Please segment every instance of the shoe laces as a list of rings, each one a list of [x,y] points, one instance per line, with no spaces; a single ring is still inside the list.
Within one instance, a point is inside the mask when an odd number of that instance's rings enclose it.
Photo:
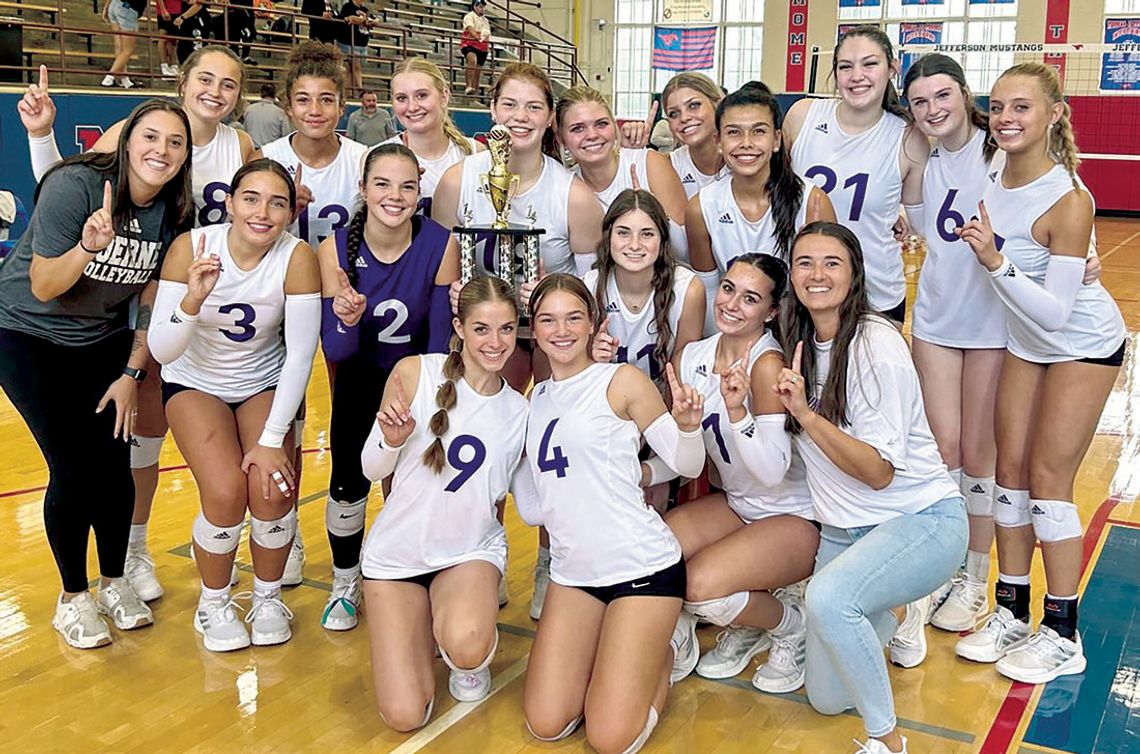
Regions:
[[[797,653],[797,636],[771,636],[772,644],[767,664],[780,669],[793,669],[797,667],[796,657]]]
[[[749,646],[755,643],[757,637],[751,629],[745,628],[729,627],[718,634],[716,642],[716,650],[719,655],[731,657],[741,653]]]
[[[134,575],[140,572],[152,570],[155,568],[155,562],[149,553],[145,551],[138,552],[128,552],[125,564],[125,575]]]
[[[141,609],[142,602],[127,578],[123,577],[115,580],[100,588],[100,591],[108,593],[109,601],[113,604],[121,606],[125,609]]]
[[[1022,651],[1030,654],[1044,664],[1051,665],[1062,664],[1071,654],[1062,643],[1064,639],[1058,635],[1052,636],[1042,631],[1038,631],[1031,635],[1023,646]]]
[[[975,609],[980,597],[984,598],[986,584],[966,575],[954,579],[954,584],[944,604],[952,601],[966,609]]]
[[[984,616],[975,624],[975,632],[989,636],[993,636],[996,640],[1000,640],[1014,627],[1013,624],[1016,618],[1008,617],[1000,611],[996,610]]]
[[[238,621],[238,615],[243,609],[235,600],[237,596],[252,595],[248,591],[227,599],[217,600],[206,599],[199,602],[199,608],[206,611],[210,625]]]
[[[269,596],[261,596],[246,591],[235,595],[235,599],[244,598],[251,598],[251,606],[244,619],[246,623],[252,624],[263,611],[269,613],[268,617],[274,617],[274,613],[284,616],[289,619],[293,619],[294,615],[279,597],[279,592]]]

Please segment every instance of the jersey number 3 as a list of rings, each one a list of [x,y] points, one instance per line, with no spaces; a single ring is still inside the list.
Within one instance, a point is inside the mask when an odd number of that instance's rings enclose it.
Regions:
[[[255,319],[256,311],[254,307],[248,304],[238,303],[222,305],[218,310],[220,314],[224,315],[236,312],[237,318],[232,327],[237,330],[219,328],[220,332],[227,338],[234,342],[243,343],[255,337],[256,329],[252,325]]]
[[[852,222],[859,222],[868,187],[869,173],[856,173],[846,180],[841,187],[845,189],[854,187],[854,191],[849,212],[848,220]],[[818,176],[823,177],[823,183],[818,185],[824,192],[830,195],[835,189],[838,182],[838,178],[834,170],[827,166],[817,165],[808,169],[804,174],[807,179],[813,180]]]

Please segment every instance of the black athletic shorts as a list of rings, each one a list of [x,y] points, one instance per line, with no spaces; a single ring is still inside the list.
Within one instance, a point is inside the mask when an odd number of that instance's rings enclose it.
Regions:
[[[479,50],[470,46],[465,46],[461,48],[461,53],[465,58],[468,53],[473,53],[476,57],[477,65],[482,66],[485,64],[488,53],[486,50]]]
[[[880,312],[883,316],[897,323],[901,326],[905,323],[906,311],[906,297],[897,305],[887,310]]]
[[[161,392],[162,404],[165,407],[171,398],[181,392],[198,389],[175,383],[163,381],[161,385]],[[255,393],[240,401],[232,402],[226,402],[226,404],[231,410],[235,412],[246,402],[257,395],[275,390],[277,385],[273,385]]]
[[[409,577],[394,579],[375,579],[364,577],[364,581],[390,581],[403,582],[415,584],[422,586],[425,590],[429,590],[434,580],[444,569],[440,569]]]
[[[181,37],[185,36],[180,28],[174,24],[173,20],[175,16],[172,15],[172,19],[168,21],[164,19],[159,15],[156,22],[160,31],[164,32],[166,36],[177,37]]]
[[[1111,356],[1100,358],[1095,358],[1091,357],[1079,359],[1079,363],[1087,363],[1097,365],[1102,365],[1116,367],[1122,366],[1128,341],[1127,336],[1121,343],[1120,347]]]
[[[672,597],[684,600],[686,590],[686,566],[683,558],[673,565],[647,576],[607,586],[597,587],[576,587],[607,605],[618,598],[639,596]]]

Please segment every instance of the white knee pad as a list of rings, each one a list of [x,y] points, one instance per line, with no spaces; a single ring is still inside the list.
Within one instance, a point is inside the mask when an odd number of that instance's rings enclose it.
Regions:
[[[741,591],[722,598],[700,602],[685,602],[684,607],[697,618],[718,626],[725,627],[730,625],[743,611],[748,603],[749,595],[748,591]]]
[[[1027,490],[1014,490],[995,484],[993,490],[993,517],[995,525],[1007,528],[1014,528],[1032,525],[1032,519],[1029,512],[1029,494]]]
[[[145,437],[134,435],[130,439],[130,469],[143,469],[158,465],[161,451],[166,437]]]
[[[546,742],[555,742],[566,738],[573,734],[574,732],[582,722],[583,716],[579,715],[571,720],[563,730],[555,736],[551,737],[543,737],[535,734],[528,721],[526,721],[526,726],[531,735],[538,740]]]
[[[963,474],[961,482],[960,489],[964,496],[967,513],[972,516],[989,517],[994,516],[994,476],[981,478]]]
[[[457,667],[441,645],[437,645],[442,659],[449,668],[457,672],[470,673],[477,673],[487,669],[490,665],[496,653],[499,640],[499,635],[496,629],[494,641],[492,646],[488,654],[478,667],[470,669],[462,668]]]
[[[226,555],[236,550],[239,544],[242,522],[230,527],[222,527],[214,525],[207,520],[203,513],[199,512],[193,523],[192,530],[193,541],[203,550],[214,555]]]
[[[622,754],[634,754],[642,749],[650,736],[659,719],[658,713],[654,707],[650,706],[646,723],[644,728],[641,733]]]
[[[352,502],[337,501],[329,496],[326,506],[326,528],[332,535],[340,537],[349,537],[362,531],[365,527],[366,506],[367,498]]]
[[[1069,501],[1034,499],[1030,501],[1034,533],[1041,542],[1048,543],[1083,537],[1082,527],[1075,504]]]
[[[290,509],[286,515],[276,520],[263,520],[251,516],[251,539],[261,547],[274,550],[283,548],[290,545],[297,531],[297,515],[295,509]]]
[[[961,485],[963,479],[964,473],[962,468],[958,467],[958,468],[949,469],[948,472],[956,485]]]

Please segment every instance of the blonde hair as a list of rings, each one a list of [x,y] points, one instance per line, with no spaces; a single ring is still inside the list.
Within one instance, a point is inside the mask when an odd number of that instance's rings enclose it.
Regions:
[[[1051,105],[1062,104],[1061,118],[1047,130],[1047,152],[1052,159],[1063,166],[1070,175],[1074,188],[1080,188],[1077,177],[1077,171],[1080,161],[1070,118],[1072,113],[1069,104],[1064,101],[1060,79],[1055,69],[1040,62],[1027,62],[1012,67],[1003,72],[999,79],[1009,76],[1023,76],[1035,79]]]
[[[565,124],[564,120],[569,109],[579,104],[592,103],[597,104],[604,108],[605,112],[616,130],[617,124],[610,106],[601,93],[587,85],[576,85],[564,91],[558,100],[555,109],[555,128],[560,132]],[[620,140],[615,140],[613,148],[615,155],[620,148]]]
[[[550,79],[543,70],[534,64],[523,62],[513,62],[505,65],[490,91],[490,99],[493,105],[499,98],[503,86],[508,82],[515,79],[528,81],[539,87],[542,91],[548,108],[553,111],[555,107],[555,101],[553,89]],[[542,152],[557,159],[559,155],[555,140],[554,130],[551,126],[544,133],[542,143]]]
[[[663,88],[661,96],[661,105],[662,111],[666,110],[669,96],[681,88],[689,88],[704,96],[709,100],[710,106],[715,107],[720,100],[725,96],[723,89],[705,75],[697,72],[683,72],[674,76]]]
[[[183,97],[186,83],[193,71],[202,65],[202,61],[205,56],[211,54],[220,54],[227,58],[238,68],[238,94],[234,109],[229,113],[239,118],[244,114],[246,103],[242,95],[246,74],[246,68],[243,62],[230,48],[216,44],[210,44],[202,47],[192,52],[182,65],[177,80],[176,91],[180,101]]]
[[[419,73],[427,76],[443,101],[447,101],[449,86],[440,68],[434,63],[423,58],[409,57],[394,66],[392,77],[393,81],[397,75],[404,73]],[[446,103],[442,112],[442,124],[443,130],[448,139],[456,145],[463,154],[468,155],[473,153],[471,142],[452,120]]]

